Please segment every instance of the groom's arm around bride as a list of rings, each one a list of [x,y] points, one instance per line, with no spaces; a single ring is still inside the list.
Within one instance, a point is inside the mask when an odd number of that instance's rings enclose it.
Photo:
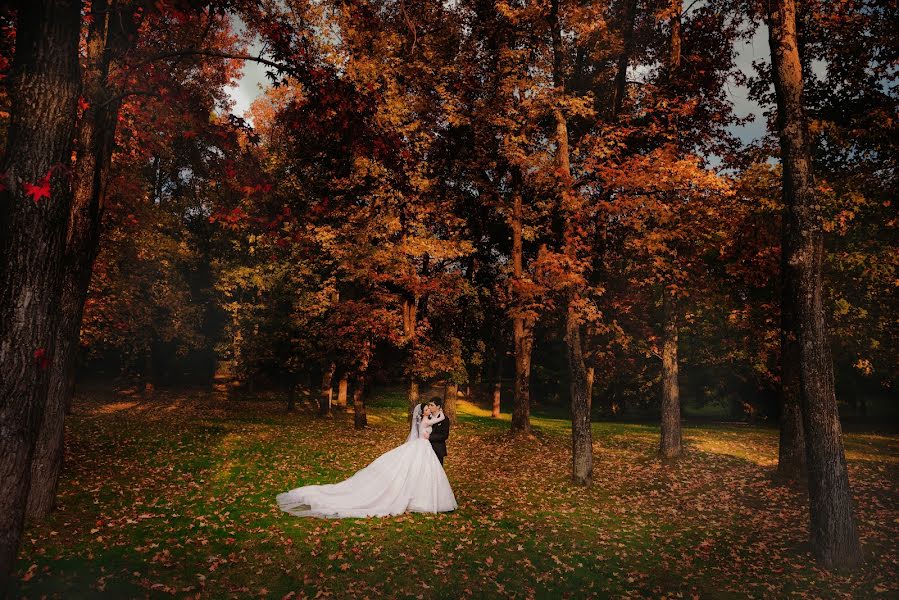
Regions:
[[[427,438],[430,443],[441,464],[444,464],[444,459],[447,455],[446,441],[449,436],[450,423],[448,417],[443,420],[434,424],[431,432]],[[434,398],[429,402],[442,411],[442,399],[438,398]]]

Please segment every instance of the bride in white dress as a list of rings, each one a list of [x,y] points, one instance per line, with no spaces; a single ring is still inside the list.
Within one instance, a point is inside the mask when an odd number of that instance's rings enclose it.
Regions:
[[[387,452],[346,480],[335,484],[303,486],[277,495],[277,503],[282,510],[293,515],[344,518],[397,515],[406,512],[443,512],[456,510],[457,504],[443,467],[425,436],[430,433],[432,425],[446,418],[442,412],[422,418],[422,406],[418,405],[415,410],[409,435],[405,443]]]

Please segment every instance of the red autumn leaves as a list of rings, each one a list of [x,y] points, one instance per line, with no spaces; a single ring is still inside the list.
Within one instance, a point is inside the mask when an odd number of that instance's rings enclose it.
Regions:
[[[50,199],[50,180],[52,172],[52,169],[47,172],[45,176],[39,180],[35,185],[28,182],[23,182],[23,188],[26,195],[32,198],[36,205],[43,198]]]
[[[26,181],[22,181],[22,189],[27,197],[31,198],[36,205],[43,199],[51,199],[51,179],[54,171],[63,167],[60,165],[55,165],[48,170],[45,175],[34,183]],[[4,191],[8,189],[8,185],[4,181],[0,181],[0,191]]]

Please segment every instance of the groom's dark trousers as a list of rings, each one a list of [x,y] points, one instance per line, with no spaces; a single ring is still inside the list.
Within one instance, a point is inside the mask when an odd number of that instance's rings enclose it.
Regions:
[[[449,418],[437,423],[432,426],[432,430],[429,436],[429,441],[442,466],[447,453],[446,440],[448,439],[450,426]]]

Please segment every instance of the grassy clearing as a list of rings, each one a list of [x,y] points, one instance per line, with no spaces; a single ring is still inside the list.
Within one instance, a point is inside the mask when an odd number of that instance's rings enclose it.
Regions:
[[[346,477],[404,439],[406,431],[403,394],[390,390],[378,394],[369,407],[370,428],[353,432],[351,414],[323,420],[302,409],[286,415],[283,402],[267,399],[237,401],[206,393],[160,393],[146,400],[92,393],[79,398],[67,430],[67,469],[60,491],[60,510],[47,522],[28,526],[11,597],[322,597],[545,597],[698,595],[702,597],[843,596],[897,595],[899,435],[848,434],[846,444],[867,564],[855,574],[828,573],[815,568],[807,549],[807,508],[802,491],[779,486],[770,480],[778,449],[775,430],[726,425],[689,426],[685,433],[688,456],[669,465],[655,458],[658,428],[643,424],[595,423],[595,484],[589,491],[568,485],[570,423],[557,417],[535,416],[536,437],[525,441],[508,436],[508,416],[494,421],[485,409],[463,402],[451,436],[447,470],[461,507],[455,513],[366,520],[304,520],[280,513],[273,502],[276,493],[302,484],[330,482]]]

